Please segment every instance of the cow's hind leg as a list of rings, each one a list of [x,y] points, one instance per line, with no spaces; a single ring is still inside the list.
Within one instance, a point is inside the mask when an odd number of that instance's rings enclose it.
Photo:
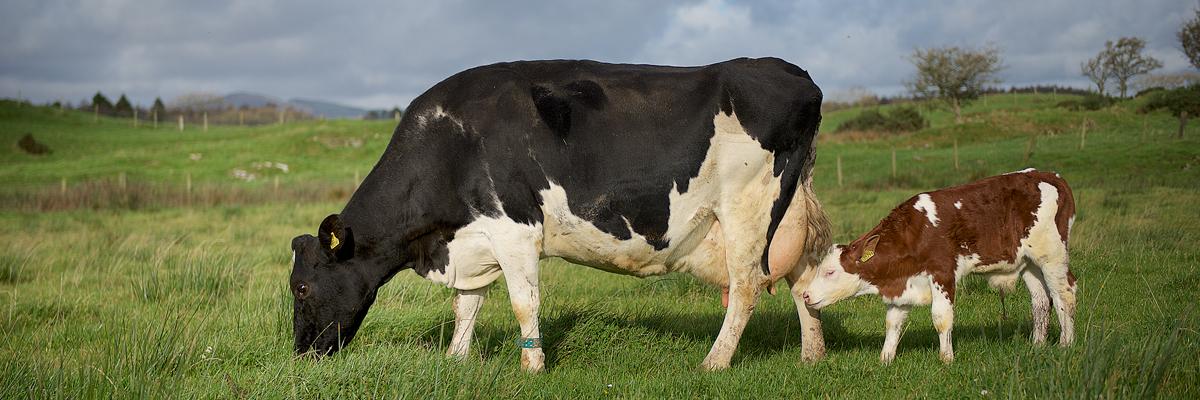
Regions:
[[[477,316],[487,295],[487,286],[474,290],[458,290],[454,300],[455,326],[453,337],[447,351],[447,355],[464,359],[469,353]]]
[[[825,344],[823,338],[823,333],[819,310],[807,306],[802,297],[802,293],[807,289],[816,272],[815,266],[809,265],[795,267],[786,277],[800,320],[802,332],[802,360],[807,361],[817,361],[825,356]]]
[[[1046,284],[1043,280],[1039,269],[1034,267],[1030,267],[1021,272],[1021,276],[1025,283],[1031,296],[1032,331],[1031,338],[1033,344],[1038,345],[1044,344],[1046,340],[1049,320],[1049,314],[1050,300],[1047,294]]]

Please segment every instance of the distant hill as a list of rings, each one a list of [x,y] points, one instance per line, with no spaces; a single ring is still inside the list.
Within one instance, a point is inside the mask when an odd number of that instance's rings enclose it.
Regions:
[[[361,118],[366,112],[366,110],[350,106],[335,103],[316,100],[302,99],[291,99],[289,103],[314,115],[329,119],[346,118]]]
[[[297,99],[285,100],[275,97],[256,93],[244,92],[234,92],[223,97],[224,102],[235,107],[240,107],[244,106],[253,108],[265,106],[269,104],[280,105],[302,110],[314,116],[329,119],[349,118],[350,119],[361,118],[367,111],[363,109],[325,101],[306,99]]]

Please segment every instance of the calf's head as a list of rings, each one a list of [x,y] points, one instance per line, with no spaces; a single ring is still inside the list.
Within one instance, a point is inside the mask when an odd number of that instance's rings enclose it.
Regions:
[[[860,276],[862,265],[874,257],[875,248],[879,239],[879,235],[874,235],[863,241],[857,241],[849,245],[833,245],[817,268],[813,279],[806,290],[802,294],[803,301],[810,307],[820,309],[849,297],[865,294],[873,292],[874,286]]]
[[[293,320],[295,351],[299,355],[311,351],[319,355],[332,354],[348,344],[355,334],[376,296],[377,286],[369,277],[369,268],[363,260],[356,260],[353,234],[350,228],[342,225],[339,215],[329,215],[322,223],[316,237],[306,234],[293,238],[292,247],[294,254],[293,269],[290,276],[290,290],[294,298],[293,309]]]

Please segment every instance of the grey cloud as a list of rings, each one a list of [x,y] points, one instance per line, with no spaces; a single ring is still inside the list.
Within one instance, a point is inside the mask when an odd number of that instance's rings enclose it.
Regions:
[[[1187,68],[1172,34],[1196,4],[1166,0],[1139,1],[966,1],[949,5],[932,2],[715,1],[646,2],[627,0],[600,2],[564,2],[370,1],[366,2],[262,1],[165,2],[113,0],[53,1],[0,3],[0,96],[21,96],[38,101],[83,99],[99,89],[113,96],[123,91],[144,105],[158,95],[166,99],[191,91],[223,92],[249,90],[284,97],[322,98],[367,107],[403,105],[439,79],[471,66],[517,59],[574,58],[683,65],[704,64],[742,56],[779,56],[807,68],[829,93],[858,85],[888,94],[898,92],[912,69],[904,57],[918,46],[995,44],[1003,49],[1008,67],[1003,78],[1013,84],[1048,83],[1086,84],[1078,75],[1078,62],[1094,54],[1109,39],[1129,34],[1147,38],[1150,49],[1170,70]]]

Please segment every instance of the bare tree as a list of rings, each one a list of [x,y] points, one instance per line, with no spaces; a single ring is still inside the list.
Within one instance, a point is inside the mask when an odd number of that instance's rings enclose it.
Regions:
[[[1135,76],[1147,73],[1162,66],[1160,61],[1148,55],[1142,54],[1146,43],[1143,39],[1135,37],[1121,37],[1115,44],[1111,41],[1106,42],[1106,47],[1104,51],[1106,68],[1111,72],[1112,76],[1117,82],[1121,97],[1126,97],[1129,79]]]
[[[1106,56],[1103,51],[1095,57],[1080,64],[1081,74],[1093,82],[1097,87],[1099,94],[1104,96],[1106,84],[1111,76],[1111,71],[1108,70],[1105,60]]]
[[[1200,69],[1200,8],[1195,10],[1195,14],[1192,19],[1185,21],[1177,35],[1178,40],[1184,53],[1195,68]]]
[[[905,84],[908,89],[916,98],[935,99],[950,107],[955,113],[957,124],[962,122],[962,107],[980,96],[986,85],[1001,82],[996,75],[1002,68],[999,49],[990,46],[979,49],[964,48],[950,46],[938,48],[916,49],[909,59],[917,69],[915,79]]]

